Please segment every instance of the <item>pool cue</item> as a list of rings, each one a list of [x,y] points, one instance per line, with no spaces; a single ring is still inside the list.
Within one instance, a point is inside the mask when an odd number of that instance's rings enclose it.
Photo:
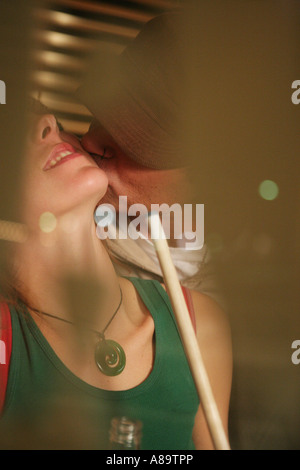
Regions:
[[[195,333],[179,281],[176,270],[171,257],[169,248],[158,213],[150,213],[148,216],[150,221],[151,233],[151,238],[156,251],[162,272],[164,281],[173,309],[184,348],[203,409],[213,442],[216,450],[230,450],[229,444],[211,388]]]
[[[26,241],[28,233],[27,227],[24,225],[20,223],[3,220],[0,220],[0,240],[8,241],[11,242],[22,243]]]

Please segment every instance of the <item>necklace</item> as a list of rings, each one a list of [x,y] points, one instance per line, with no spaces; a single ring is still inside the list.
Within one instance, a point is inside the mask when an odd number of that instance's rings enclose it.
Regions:
[[[95,330],[90,328],[86,328],[90,331],[96,334],[99,338],[99,340],[96,346],[94,355],[96,364],[102,373],[108,376],[115,376],[120,374],[124,370],[126,362],[126,355],[121,345],[115,341],[105,338],[105,332],[118,312],[121,306],[123,298],[121,287],[120,288],[120,302],[109,321],[101,332]],[[76,323],[32,307],[23,302],[25,306],[35,312],[72,325],[75,325]]]

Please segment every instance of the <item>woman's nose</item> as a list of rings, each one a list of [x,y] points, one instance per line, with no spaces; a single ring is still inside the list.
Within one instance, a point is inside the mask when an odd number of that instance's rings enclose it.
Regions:
[[[59,134],[59,129],[57,125],[57,122],[54,116],[50,114],[46,114],[39,117],[34,130],[34,138],[36,142],[40,143],[44,142],[46,143],[52,140],[57,138]]]

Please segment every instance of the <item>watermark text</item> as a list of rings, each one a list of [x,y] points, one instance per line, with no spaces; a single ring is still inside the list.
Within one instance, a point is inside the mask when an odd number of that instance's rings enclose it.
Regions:
[[[4,81],[2,80],[0,80],[0,104],[6,104],[6,85]]]
[[[291,98],[293,104],[298,105],[300,102],[300,80],[293,81],[291,88],[297,90],[292,93]]]
[[[204,240],[204,204],[182,204],[175,203],[170,206],[164,203],[160,204],[151,204],[150,212],[144,204],[133,204],[128,207],[127,200],[127,196],[119,196],[119,205],[117,209],[111,204],[100,204],[97,208],[94,215],[94,219],[97,225],[97,235],[101,240],[110,239],[129,239],[136,240],[140,238],[147,239],[153,239],[158,238],[149,221],[149,214],[159,214],[162,228],[162,235],[164,239],[184,240],[186,249],[195,249],[203,246]]]
[[[298,365],[300,364],[300,340],[294,340],[291,346],[292,349],[295,349],[291,357],[291,360],[293,364]]]

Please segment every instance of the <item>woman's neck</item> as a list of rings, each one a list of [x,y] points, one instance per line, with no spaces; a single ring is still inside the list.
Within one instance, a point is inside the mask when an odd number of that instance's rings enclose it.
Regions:
[[[16,276],[21,296],[25,302],[33,307],[73,321],[79,316],[100,329],[109,318],[119,300],[120,293],[118,279],[108,254],[102,242],[98,239],[93,219],[87,215],[90,211],[83,212],[79,210],[57,218],[55,230],[50,233],[45,233],[40,230],[32,230],[26,242],[21,245],[17,253],[16,262],[17,269]]]

